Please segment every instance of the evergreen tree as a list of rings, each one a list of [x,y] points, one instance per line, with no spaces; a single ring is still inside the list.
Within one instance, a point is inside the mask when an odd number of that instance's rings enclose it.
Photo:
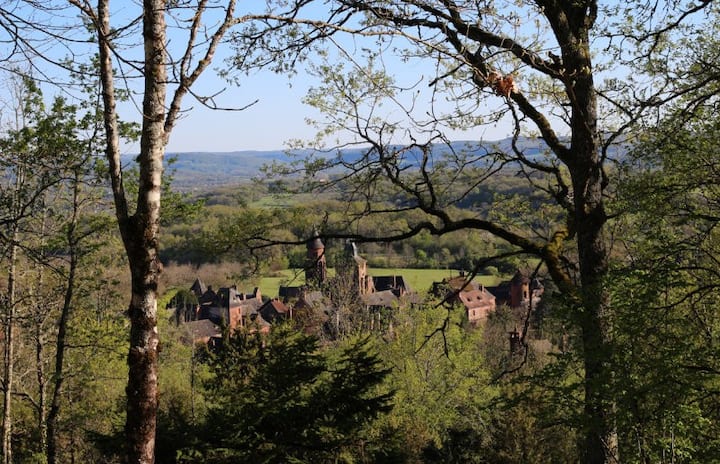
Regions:
[[[197,436],[199,442],[193,451],[186,451],[182,462],[304,462],[311,463],[334,462],[350,462],[361,457],[366,446],[364,428],[378,417],[391,409],[392,393],[379,388],[388,373],[367,339],[354,340],[332,356],[320,348],[317,338],[303,333],[289,325],[273,327],[271,334],[264,335],[259,332],[238,332],[225,338],[224,343],[211,358],[210,363],[214,376],[208,383],[209,414],[206,423]]]

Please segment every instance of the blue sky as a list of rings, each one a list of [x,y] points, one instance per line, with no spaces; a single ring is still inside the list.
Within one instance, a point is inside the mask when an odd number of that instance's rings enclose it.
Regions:
[[[189,95],[185,98],[183,108],[188,109],[177,123],[170,138],[167,152],[210,151],[275,150],[284,148],[290,139],[310,140],[317,131],[306,123],[306,118],[321,119],[317,111],[302,102],[309,87],[315,84],[310,76],[300,70],[291,79],[265,70],[242,78],[241,85],[236,87],[217,77],[215,68],[223,66],[223,51],[218,55],[212,69],[208,69],[193,91],[205,95],[212,95],[225,88],[217,103],[224,107],[243,107],[257,100],[255,104],[242,111],[213,111],[202,106]],[[67,24],[77,24],[77,10],[63,3],[65,9],[55,10],[43,17],[41,12],[33,11],[37,24],[54,24],[62,33],[63,38],[76,40],[59,46],[55,40],[46,41],[39,30],[34,33],[42,47],[42,53],[62,60],[71,55],[75,61],[86,60],[96,52],[94,45],[82,43],[89,35],[83,28],[61,29]],[[417,87],[427,89],[427,79],[435,74],[431,60],[419,60],[414,63],[402,63],[386,58],[389,70],[403,83],[423,82]],[[139,13],[136,3],[116,2],[112,16],[114,26],[122,26]],[[507,136],[507,131],[500,130],[477,133],[449,133],[449,137],[456,140],[498,139]],[[131,48],[119,48],[126,57],[140,58],[142,52],[137,40],[139,31],[128,33],[126,44]],[[119,107],[121,119],[139,121],[139,105],[142,97],[138,95],[136,104],[125,104]],[[59,69],[45,63],[49,70],[48,78],[60,82],[66,79]],[[48,85],[44,95],[49,99],[59,92],[68,92],[58,86]],[[183,46],[184,39],[169,32],[171,45]],[[136,143],[123,146],[124,153],[134,154],[140,150]],[[429,104],[421,98],[417,111],[428,111]],[[353,37],[344,44],[350,48],[361,45]],[[26,10],[22,14],[31,14]]]
[[[243,78],[240,87],[234,87],[220,80],[210,79],[215,72],[209,70],[210,74],[200,88],[210,93],[222,88],[227,89],[219,100],[224,105],[242,107],[258,99],[257,103],[242,111],[221,111],[206,109],[189,97],[185,101],[185,106],[191,108],[176,125],[168,145],[168,152],[210,151],[275,150],[286,148],[287,141],[293,139],[311,140],[317,131],[306,123],[306,118],[321,119],[322,115],[317,110],[302,102],[310,86],[315,84],[312,77],[301,71],[291,78],[265,71]],[[500,139],[508,134],[507,128],[488,131],[483,132],[486,139]],[[478,139],[480,134],[469,132],[453,132],[451,137],[457,140]],[[137,147],[129,146],[128,151],[137,151]],[[415,69],[419,76],[423,69]]]
[[[216,70],[209,69],[199,82],[196,90],[207,95],[213,94],[221,89],[226,89],[217,101],[223,106],[242,107],[256,100],[255,104],[242,111],[214,111],[203,107],[189,96],[185,100],[185,108],[191,108],[176,125],[168,145],[168,152],[208,151],[275,150],[286,148],[288,141],[292,139],[309,140],[315,136],[317,129],[306,124],[306,118],[323,119],[319,111],[302,102],[309,88],[318,83],[301,68],[291,78],[265,70],[241,78],[240,86],[236,87],[216,77]],[[424,95],[429,94],[427,81],[435,76],[434,61],[424,59],[402,62],[397,58],[385,56],[383,60],[388,70],[398,82],[407,85],[422,82],[417,86]],[[508,129],[489,130],[486,126],[481,134],[476,131],[447,133],[454,140],[499,139],[508,135]],[[362,46],[362,39],[356,37],[336,36],[335,40],[352,53]],[[429,112],[429,103],[420,99],[418,112]],[[214,63],[216,68],[224,66],[223,56],[226,52],[220,52]],[[127,147],[131,150],[137,151],[138,147]]]
[[[289,139],[312,139],[316,130],[305,123],[306,117],[321,118],[317,111],[301,102],[309,87],[315,84],[301,69],[292,79],[265,71],[243,78],[240,87],[235,87],[216,77],[214,69],[209,69],[194,90],[205,95],[211,95],[225,87],[226,91],[218,101],[224,107],[243,107],[256,100],[256,104],[240,112],[212,111],[203,107],[187,95],[183,107],[189,109],[178,122],[171,136],[168,148],[168,152],[209,151],[272,150],[283,149]],[[54,40],[44,41],[42,27],[34,32],[25,32],[40,39],[36,45],[42,54],[52,54],[57,60],[73,55],[75,60],[86,59],[95,51],[94,46],[82,43],[88,36],[87,31],[77,25],[77,10],[61,0],[61,9],[52,11],[44,19],[40,13],[32,9],[33,21],[39,25],[52,24],[65,42],[60,45]],[[436,74],[432,60],[422,59],[409,63],[394,61],[390,58],[382,58],[402,84],[421,82],[417,88],[427,89],[427,80]],[[446,132],[447,137],[456,140],[496,140],[507,136],[509,131],[507,126],[479,128],[464,133]],[[114,1],[113,24],[122,26],[139,14],[138,2]],[[129,53],[137,58],[142,53],[138,43],[139,31],[135,30],[126,37],[126,45],[132,46]],[[139,120],[139,110],[128,104],[120,115],[124,119]],[[477,113],[492,111],[498,101],[481,101]],[[421,97],[415,109],[420,112],[429,110],[428,99]],[[137,153],[140,148],[136,145],[124,146],[125,153]],[[170,36],[170,40],[177,46],[183,46],[183,38]],[[31,14],[21,8],[30,8],[21,2],[16,5],[18,13]],[[59,91],[57,85],[45,93],[49,99]],[[251,1],[243,4],[245,8],[256,8],[258,4]],[[353,37],[344,45],[360,46]],[[221,53],[214,66],[223,66]],[[65,24],[74,24],[73,29],[61,29]],[[316,3],[312,7],[323,8],[322,3]]]
[[[181,118],[173,132],[168,147],[168,152],[203,151],[275,150],[284,148],[286,141],[293,138],[309,139],[313,136],[314,130],[305,124],[305,117],[315,112],[308,106],[303,104],[302,100],[310,83],[306,77],[296,75],[290,88],[288,78],[268,72],[262,73],[244,78],[241,86],[236,88],[220,82],[218,84],[228,87],[221,99],[224,105],[241,107],[258,100],[255,104],[241,111],[220,111],[207,109],[189,98],[184,103],[193,109]],[[213,87],[207,86],[208,91]]]

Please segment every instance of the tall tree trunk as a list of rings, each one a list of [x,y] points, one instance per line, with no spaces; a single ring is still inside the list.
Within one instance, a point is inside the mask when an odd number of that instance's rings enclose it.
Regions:
[[[122,182],[119,151],[119,138],[109,36],[110,30],[108,0],[100,0],[98,8],[99,23],[101,77],[103,88],[104,115],[108,144],[106,152],[110,165],[117,219],[130,266],[132,294],[128,312],[131,323],[128,360],[129,372],[127,390],[126,444],[127,462],[149,464],[154,463],[154,453],[157,409],[157,358],[159,342],[157,328],[157,290],[161,266],[158,256],[158,242],[160,211],[161,183],[165,142],[166,91],[165,20],[165,0],[143,0],[143,40],[145,48],[143,116],[139,162],[140,177],[136,212],[129,215]]]
[[[136,212],[130,215],[123,185],[119,145],[120,133],[116,108],[116,97],[113,72],[109,0],[98,0],[97,16],[79,2],[75,2],[96,24],[98,35],[100,75],[104,110],[103,115],[107,142],[106,149],[117,220],[131,271],[131,300],[128,311],[131,322],[127,395],[126,439],[128,463],[154,463],[154,453],[157,407],[157,358],[159,342],[157,328],[157,293],[159,276],[162,268],[158,255],[161,191],[164,152],[170,132],[179,113],[182,99],[192,85],[212,61],[216,48],[233,22],[235,0],[228,0],[224,18],[205,43],[205,51],[192,70],[190,64],[200,49],[196,47],[195,39],[203,28],[201,18],[206,5],[200,1],[189,31],[189,38],[180,69],[180,81],[171,102],[167,102],[166,14],[167,0],[143,0],[144,88],[139,166],[139,184]]]
[[[20,163],[15,172],[15,187],[12,208],[15,219],[12,223],[10,235],[10,250],[7,287],[7,292],[4,303],[5,340],[3,388],[2,442],[3,464],[12,464],[12,395],[14,379],[14,355],[15,333],[17,261],[19,232],[20,191],[25,180],[25,173],[24,168]]]
[[[41,320],[35,320],[35,346],[36,378],[38,390],[37,413],[38,415],[37,420],[39,439],[39,449],[45,454],[47,450],[47,419],[46,415],[47,405],[45,383],[46,385],[46,374],[44,364],[45,351],[44,342],[43,325]]]
[[[612,394],[612,382],[610,362],[612,351],[612,322],[610,301],[604,280],[607,274],[608,266],[606,246],[603,231],[606,218],[603,206],[600,172],[599,168],[590,168],[573,176],[576,195],[582,197],[575,200],[581,289],[580,327],[581,329],[585,376],[584,414],[586,419],[584,445],[584,463],[606,464],[619,462],[617,433],[614,419],[615,409]],[[600,166],[597,162],[588,165]]]
[[[109,0],[98,0],[98,31],[104,122],[107,138],[106,155],[108,160],[117,220],[131,271],[131,299],[128,311],[131,324],[128,360],[129,369],[127,389],[126,450],[128,463],[149,464],[154,463],[154,454],[157,408],[157,358],[159,342],[157,328],[157,289],[161,266],[158,256],[158,244],[162,167],[165,142],[166,89],[165,24],[164,16],[166,4],[164,0],[143,0],[143,39],[145,52],[143,113],[139,168],[140,172],[137,208],[133,215],[129,214],[122,178],[114,82],[112,60]]]
[[[42,216],[39,236],[40,240],[39,253],[40,259],[35,263],[36,271],[36,278],[34,284],[32,303],[34,312],[33,316],[36,365],[36,378],[38,391],[37,412],[39,443],[39,448],[43,453],[47,454],[47,407],[45,357],[45,346],[44,327],[50,313],[42,301],[43,290],[45,286],[45,272],[43,261],[45,257],[45,249],[47,212],[44,194],[41,199]]]
[[[55,361],[52,390],[49,409],[46,422],[47,432],[47,464],[55,464],[58,460],[58,422],[61,405],[61,400],[64,381],[64,358],[66,347],[67,330],[72,308],[78,263],[78,239],[76,235],[80,205],[79,197],[81,181],[80,172],[76,172],[73,182],[73,208],[66,234],[66,238],[69,251],[69,264],[64,297],[58,324],[57,335],[55,346]]]
[[[3,385],[4,389],[3,394],[2,439],[2,446],[3,460],[4,464],[12,464],[12,443],[11,439],[12,431],[12,392],[14,380],[14,355],[15,321],[15,293],[17,248],[16,244],[18,235],[17,232],[17,226],[15,226],[11,236],[12,242],[10,256],[10,266],[8,270],[8,279],[7,294],[3,303],[5,312],[4,317],[4,334],[5,340]]]
[[[595,17],[585,14],[576,18],[567,36],[571,38],[563,49],[563,60],[574,75],[567,87],[567,93],[572,103],[571,126],[572,131],[570,150],[566,162],[572,179],[574,212],[573,221],[577,236],[578,262],[580,273],[580,303],[579,314],[585,375],[583,463],[591,464],[609,464],[619,462],[618,441],[614,418],[615,412],[610,361],[612,354],[612,310],[608,292],[604,283],[608,270],[608,255],[604,233],[607,217],[604,207],[603,193],[605,185],[597,124],[597,97],[593,80],[591,55],[589,45],[589,32]]]
[[[128,357],[129,371],[127,390],[127,408],[126,431],[128,463],[149,464],[154,462],[154,453],[157,409],[157,359],[159,339],[157,329],[157,297],[158,281],[161,270],[158,251],[162,167],[165,143],[164,128],[166,106],[165,31],[165,0],[144,0],[143,34],[145,49],[143,116],[139,165],[140,172],[137,211],[126,221],[120,221],[120,227],[129,262],[131,273],[132,296],[129,308],[129,315],[131,323],[130,348]]]

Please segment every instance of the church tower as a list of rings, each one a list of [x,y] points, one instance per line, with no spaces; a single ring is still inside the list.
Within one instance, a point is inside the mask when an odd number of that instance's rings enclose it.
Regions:
[[[530,279],[525,273],[518,269],[510,282],[510,292],[509,296],[510,298],[509,305],[514,308],[526,306],[530,300]]]
[[[318,285],[324,283],[327,277],[327,269],[325,255],[325,247],[316,230],[314,237],[307,241],[307,251],[305,269],[305,277],[307,285]]]

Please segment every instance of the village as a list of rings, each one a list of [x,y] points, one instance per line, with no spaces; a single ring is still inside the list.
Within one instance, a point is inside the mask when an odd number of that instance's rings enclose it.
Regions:
[[[517,270],[513,277],[493,287],[486,287],[468,278],[462,270],[457,276],[433,283],[432,288],[419,292],[409,287],[402,275],[369,275],[367,260],[360,256],[355,243],[347,241],[341,262],[336,267],[334,276],[329,277],[324,243],[317,234],[306,243],[305,286],[281,286],[277,296],[269,297],[262,294],[261,289],[256,287],[249,293],[242,292],[234,285],[216,289],[197,278],[189,288],[189,293],[181,292],[171,301],[172,321],[183,328],[189,342],[213,345],[220,343],[225,328],[232,332],[238,329],[249,329],[267,333],[276,321],[297,320],[304,328],[337,334],[347,322],[348,311],[362,314],[361,321],[370,330],[388,327],[387,314],[392,311],[425,303],[425,291],[432,298],[462,309],[470,327],[480,325],[499,307],[506,306],[512,309],[532,310],[541,300],[545,289],[539,278],[531,278],[528,272]]]

